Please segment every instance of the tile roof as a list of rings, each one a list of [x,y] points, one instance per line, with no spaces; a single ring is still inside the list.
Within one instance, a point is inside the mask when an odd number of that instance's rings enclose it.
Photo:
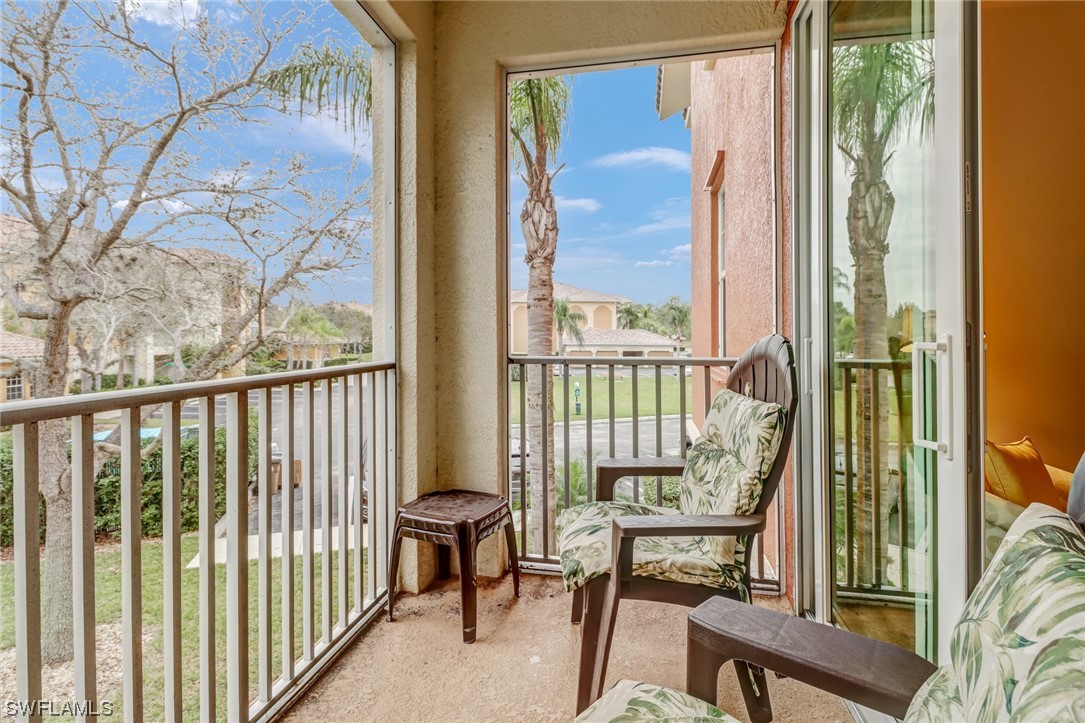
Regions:
[[[626,303],[631,303],[633,299],[620,295],[603,293],[591,290],[578,288],[555,280],[553,298],[570,302],[584,302],[605,303],[609,302],[621,304]],[[511,290],[510,295],[510,302],[527,302],[527,290]]]
[[[598,329],[589,327],[582,330],[583,346],[594,346],[598,345],[613,346],[649,346],[674,348],[678,346],[677,342],[669,338],[644,329]],[[577,342],[574,338],[567,336],[563,340],[566,346],[576,346]]]
[[[39,359],[43,356],[44,344],[42,340],[6,331],[0,331],[0,356],[21,359]]]

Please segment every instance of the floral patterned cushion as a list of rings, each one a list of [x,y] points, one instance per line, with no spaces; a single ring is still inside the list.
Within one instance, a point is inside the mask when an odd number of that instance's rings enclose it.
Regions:
[[[783,436],[786,409],[778,404],[765,402],[745,396],[729,389],[724,389],[717,393],[707,414],[701,430],[702,437],[731,452],[758,479],[766,478],[773,464]]]
[[[778,404],[762,402],[725,389],[716,395],[702,429],[702,436],[688,452],[680,490],[680,511],[688,515],[739,515],[753,513],[761,496],[764,480],[774,463],[782,438],[787,411]],[[712,557],[720,561],[734,561],[741,552],[739,539],[732,537],[709,537],[708,543]]]
[[[576,718],[577,723],[589,721],[595,723],[629,721],[721,721],[738,723],[736,719],[724,713],[714,706],[682,692],[673,689],[621,679],[613,688]]]
[[[934,674],[913,700],[906,722],[954,719],[974,721],[1085,720],[1085,536],[1067,515],[1037,502],[1025,510],[1012,526],[970,598],[950,640],[951,660]]]
[[[567,590],[572,591],[600,575],[609,574],[611,567],[612,520],[617,517],[647,515],[677,515],[676,510],[633,503],[615,502],[593,502],[566,509],[558,518],[558,545],[564,583]],[[663,538],[643,537],[634,541],[633,575],[677,581],[726,589],[741,588],[742,570],[739,566],[719,561],[711,556],[704,537],[669,537]]]
[[[985,491],[985,563],[989,564],[991,561],[1013,523],[1025,508]]]
[[[689,450],[682,478],[679,504],[682,515],[737,515],[753,513],[760,497],[764,477],[770,470],[782,438],[786,411],[780,405],[761,402],[725,389],[716,395],[706,419],[701,439]],[[734,537],[638,538],[634,544],[633,574],[637,575],[726,589],[742,588],[743,566],[734,562],[745,558],[744,542]],[[624,502],[594,502],[564,510],[558,520],[558,546],[566,590],[574,590],[594,578],[610,572],[612,558],[611,545],[612,538],[611,521],[618,516],[678,514],[676,510]]]

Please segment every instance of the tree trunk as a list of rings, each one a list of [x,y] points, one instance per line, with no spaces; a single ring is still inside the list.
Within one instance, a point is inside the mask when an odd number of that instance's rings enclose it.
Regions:
[[[529,451],[529,468],[531,503],[529,524],[532,532],[532,550],[537,554],[543,554],[543,525],[546,525],[550,546],[554,546],[553,530],[555,526],[557,497],[554,476],[554,438],[552,412],[553,402],[553,384],[547,384],[547,395],[543,395],[543,373],[541,367],[529,368],[526,385]],[[528,355],[533,356],[550,356],[553,352],[553,293],[552,264],[540,260],[529,267],[528,310]],[[546,441],[546,458],[542,455],[544,434]],[[544,487],[546,503],[544,521],[543,516]]]
[[[42,617],[42,654],[44,662],[53,663],[71,660],[73,653],[72,628],[72,562],[71,473],[67,452],[68,425],[66,420],[53,420],[40,424],[39,453],[40,492],[44,500],[47,519],[46,540],[43,564]],[[41,396],[62,396],[66,391],[69,350],[68,344],[70,317],[73,307],[59,304],[56,313],[51,314],[46,326],[43,358],[37,374],[37,386]]]
[[[887,331],[887,298],[884,263],[888,252],[887,237],[895,202],[883,175],[882,153],[880,147],[871,149],[859,158],[848,201],[847,224],[850,250],[855,265],[854,298],[855,338],[854,347],[856,359],[885,360],[889,358]],[[888,404],[887,381],[882,370],[856,370],[855,421],[857,454],[855,531],[857,568],[856,581],[859,586],[869,586],[885,579],[888,545],[888,521],[890,500],[888,478]],[[874,498],[878,499],[878,518],[874,517]],[[874,536],[875,528],[878,532],[876,547]]]
[[[520,217],[527,250],[524,261],[529,265],[528,300],[528,355],[533,356],[549,356],[553,354],[554,321],[553,316],[553,271],[558,235],[555,201],[550,185],[551,177],[543,170],[536,175]],[[530,495],[529,523],[531,530],[531,551],[541,555],[551,550],[544,550],[543,531],[545,526],[551,549],[555,547],[554,535],[557,499],[554,471],[554,438],[552,413],[553,385],[547,385],[547,393],[544,399],[542,368],[528,370],[526,410],[528,424]],[[545,514],[543,510],[544,489],[546,499]],[[542,455],[545,439],[546,456]]]

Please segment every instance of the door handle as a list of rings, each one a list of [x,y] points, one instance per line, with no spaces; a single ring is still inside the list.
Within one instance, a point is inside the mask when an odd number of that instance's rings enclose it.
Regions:
[[[912,346],[912,405],[913,443],[919,447],[942,453],[948,459],[952,459],[952,401],[951,338],[949,334],[941,334],[936,342],[914,342]],[[937,401],[935,421],[937,432],[937,439],[929,440],[923,436],[923,427],[925,391],[923,356],[925,352],[935,352],[937,366]]]

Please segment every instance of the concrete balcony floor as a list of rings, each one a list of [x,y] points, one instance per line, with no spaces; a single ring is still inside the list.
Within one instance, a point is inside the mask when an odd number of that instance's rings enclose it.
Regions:
[[[523,575],[520,600],[513,597],[511,577],[496,580],[480,579],[478,594],[478,639],[473,645],[462,644],[458,580],[445,581],[421,595],[399,596],[394,624],[383,620],[373,625],[285,717],[289,721],[572,721],[574,712],[579,629],[569,623],[570,595],[564,592],[559,577]],[[607,687],[622,677],[680,688],[684,688],[686,607],[626,600],[622,603],[612,648]],[[850,721],[841,699],[792,681],[770,679],[776,721]],[[732,667],[727,665],[720,679],[720,708],[743,720],[747,719]],[[781,598],[755,597],[756,604],[782,610]]]

